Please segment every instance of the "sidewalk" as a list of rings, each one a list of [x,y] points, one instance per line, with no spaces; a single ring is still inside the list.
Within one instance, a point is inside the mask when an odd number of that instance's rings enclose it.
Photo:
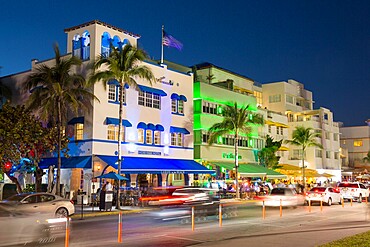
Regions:
[[[112,209],[107,211],[105,210],[100,211],[98,206],[93,207],[87,205],[83,205],[83,210],[81,204],[75,204],[75,214],[70,218],[81,218],[82,216],[82,209],[83,211],[83,217],[92,217],[112,215],[116,215],[122,212],[122,214],[127,214],[140,213],[142,212],[155,210],[160,209],[157,207],[151,207],[129,206],[121,206],[120,210],[116,209],[116,206],[112,206]],[[247,199],[221,199],[221,204],[226,205],[232,205],[230,204],[237,205],[249,203],[247,204],[253,204],[257,202],[256,200]]]
[[[121,206],[121,210],[115,208],[117,207],[113,205],[111,210],[99,210],[99,206],[94,206],[94,207],[86,205],[82,205],[84,206],[80,205],[75,205],[75,214],[70,218],[81,218],[83,214],[83,218],[88,217],[106,216],[109,215],[116,215],[120,213],[125,214],[140,213],[145,211],[152,210],[152,208],[143,207],[127,206]]]

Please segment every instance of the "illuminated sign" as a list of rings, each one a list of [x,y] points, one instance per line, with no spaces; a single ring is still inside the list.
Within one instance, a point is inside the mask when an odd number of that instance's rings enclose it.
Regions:
[[[235,159],[235,155],[232,153],[222,153],[222,158],[227,159]],[[238,155],[238,160],[241,160],[242,158],[242,156],[240,155]]]
[[[161,152],[148,151],[144,151],[140,150],[139,149],[138,154],[147,155],[159,155],[160,157],[161,153]]]

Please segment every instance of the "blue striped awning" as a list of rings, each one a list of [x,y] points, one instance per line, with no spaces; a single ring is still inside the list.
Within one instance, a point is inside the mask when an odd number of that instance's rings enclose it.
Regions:
[[[68,123],[68,125],[73,125],[77,123],[82,123],[83,125],[84,121],[84,117],[75,117],[77,118],[72,118]]]
[[[213,174],[216,172],[209,169],[194,161],[195,160],[175,159],[152,158],[126,157],[123,157],[122,162],[121,174],[144,174],[148,173],[152,174],[171,173],[182,173],[189,174],[187,173],[196,174]],[[118,157],[114,156],[98,155],[100,159],[109,165],[117,169],[117,161]]]
[[[92,166],[92,157],[90,156],[77,156],[68,158],[62,156],[61,161],[61,168],[63,169],[78,168],[91,168]],[[43,169],[47,169],[49,166],[53,166],[57,167],[58,161],[57,157],[54,157],[50,158],[42,158],[38,165],[39,165],[39,167]]]
[[[177,133],[190,134],[190,132],[185,128],[171,126],[170,129],[170,133]]]
[[[141,85],[138,85],[139,89],[144,92],[148,92],[162,96],[167,96],[167,95],[163,90],[154,88]]]
[[[119,125],[119,119],[115,118],[113,118],[107,117],[106,120],[106,125],[112,124],[113,125]],[[128,120],[124,119],[122,119],[122,125],[126,127],[132,127],[132,125]]]

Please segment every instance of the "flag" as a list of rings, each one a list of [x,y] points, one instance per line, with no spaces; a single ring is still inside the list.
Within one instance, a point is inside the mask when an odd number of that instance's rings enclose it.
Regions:
[[[163,34],[162,43],[164,46],[173,47],[179,50],[182,50],[183,46],[183,44],[177,40],[175,38],[164,31],[163,30]]]

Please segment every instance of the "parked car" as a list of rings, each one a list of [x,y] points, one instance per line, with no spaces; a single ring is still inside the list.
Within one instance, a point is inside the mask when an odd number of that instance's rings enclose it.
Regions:
[[[0,201],[6,199],[11,196],[17,194],[17,188],[16,184],[10,183],[0,183]]]
[[[59,196],[48,193],[20,193],[22,194],[13,195],[0,203],[6,205],[13,206],[15,211],[21,211],[29,213],[40,213],[47,214],[51,217],[55,217],[59,218],[66,217],[73,215],[75,211],[74,205],[72,200],[65,199]]]
[[[284,187],[281,187],[277,188],[273,188],[268,196],[264,197],[263,198],[265,207],[266,206],[276,207],[282,205],[283,207],[287,207],[291,206],[295,207],[299,205],[304,205],[304,203],[305,199],[303,195],[297,193],[295,189],[294,188]]]
[[[38,213],[27,213],[14,210],[13,206],[0,205],[0,220],[3,224],[0,228],[0,246],[5,246],[24,245],[29,243],[38,242],[38,243],[55,241],[56,239],[64,236],[65,228],[65,223],[59,221],[48,219],[47,215],[42,214]]]
[[[305,198],[307,205],[310,200],[311,204],[315,202],[322,202],[329,206],[333,205],[332,204],[332,203],[336,203],[341,204],[342,202],[342,196],[340,193],[339,189],[335,189],[331,187],[315,187],[306,193],[306,198]]]
[[[369,190],[364,184],[357,182],[349,183],[351,182],[344,182],[338,184],[338,187],[343,198],[343,199],[347,200],[351,200],[351,199],[360,203],[362,202],[363,198],[368,198],[369,196]]]

